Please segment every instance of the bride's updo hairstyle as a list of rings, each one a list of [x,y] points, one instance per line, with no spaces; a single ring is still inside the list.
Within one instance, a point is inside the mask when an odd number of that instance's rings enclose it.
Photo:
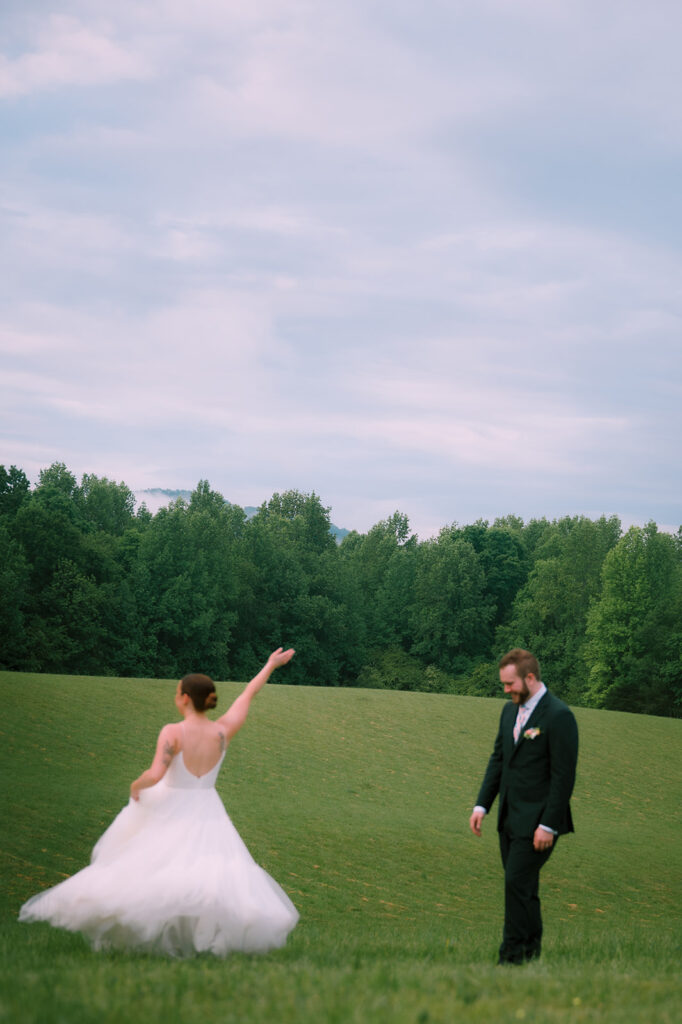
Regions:
[[[181,681],[180,692],[189,696],[196,711],[202,712],[214,708],[217,703],[217,696],[214,683],[208,676],[202,674],[195,673],[184,676]]]

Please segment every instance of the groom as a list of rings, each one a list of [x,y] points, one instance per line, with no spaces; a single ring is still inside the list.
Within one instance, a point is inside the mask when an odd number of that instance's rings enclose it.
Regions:
[[[474,810],[470,818],[470,828],[480,838],[483,819],[499,793],[498,829],[501,855],[505,873],[505,912],[503,938],[499,953],[499,964],[520,964],[540,956],[542,931],[539,894],[539,872],[551,854],[559,835],[574,831],[569,802],[574,785],[578,748],[578,732],[574,716],[565,704],[549,693],[541,679],[537,659],[528,651],[516,648],[504,655],[499,664],[500,680],[511,699],[503,708],[498,733]]]

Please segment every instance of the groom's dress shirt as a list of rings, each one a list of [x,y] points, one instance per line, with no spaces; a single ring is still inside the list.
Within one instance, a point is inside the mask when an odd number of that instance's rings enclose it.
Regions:
[[[518,707],[514,728],[514,742],[518,743],[523,729],[538,704],[547,691],[546,685],[540,681],[540,686],[533,696],[528,698],[524,704]],[[539,827],[553,835],[557,834],[553,829],[540,823]],[[474,809],[488,814],[488,809],[478,804]]]
[[[515,728],[515,741],[518,742],[520,731],[531,716],[537,705],[547,691],[546,685],[540,681],[540,686],[534,695],[528,698],[524,704],[518,707]],[[517,734],[517,726],[519,726]]]

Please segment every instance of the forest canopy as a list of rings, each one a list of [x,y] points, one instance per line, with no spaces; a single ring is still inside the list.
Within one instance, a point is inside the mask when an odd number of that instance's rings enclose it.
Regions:
[[[217,679],[248,679],[274,646],[295,646],[298,655],[285,676],[288,684],[375,687],[499,696],[496,664],[501,653],[513,646],[529,647],[539,658],[544,679],[554,692],[572,704],[660,715],[682,715],[682,529],[675,535],[659,532],[654,522],[622,532],[618,517],[521,520],[516,516],[443,527],[437,537],[421,541],[411,530],[407,516],[398,511],[363,534],[353,531],[338,544],[330,532],[330,511],[315,493],[277,492],[250,517],[201,480],[187,502],[181,498],[152,515],[126,485],[85,473],[80,483],[62,462],[43,470],[34,488],[21,468],[0,466],[0,667],[6,670],[175,679],[190,671],[206,672]]]

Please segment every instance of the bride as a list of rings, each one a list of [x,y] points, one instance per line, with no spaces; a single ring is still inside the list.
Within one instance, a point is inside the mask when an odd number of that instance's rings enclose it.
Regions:
[[[214,787],[229,741],[244,725],[250,704],[275,669],[290,662],[295,651],[278,648],[223,716],[212,722],[205,714],[218,703],[212,679],[199,673],[186,676],[178,684],[174,701],[184,721],[162,727],[152,765],[130,785],[131,799],[94,846],[90,865],[61,883],[29,899],[20,910],[19,921],[47,921],[53,925],[86,934],[94,949],[118,948],[183,957],[206,951],[222,957],[232,951],[259,952],[282,946],[299,917],[286,893],[252,858],[231,821]]]

